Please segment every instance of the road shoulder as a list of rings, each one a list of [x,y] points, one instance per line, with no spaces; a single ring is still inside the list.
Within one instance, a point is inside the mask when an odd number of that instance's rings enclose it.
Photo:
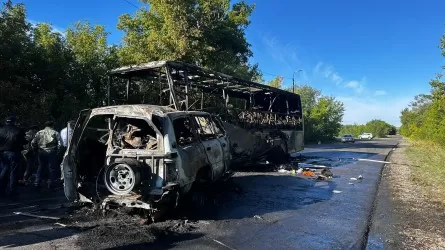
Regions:
[[[415,168],[406,156],[405,151],[409,145],[407,141],[402,141],[399,146],[392,154],[388,160],[393,163],[385,165],[376,199],[375,209],[373,214],[370,231],[368,238],[367,249],[445,249],[445,231],[442,226],[445,220],[445,209],[440,205],[419,186],[412,181],[413,168]]]

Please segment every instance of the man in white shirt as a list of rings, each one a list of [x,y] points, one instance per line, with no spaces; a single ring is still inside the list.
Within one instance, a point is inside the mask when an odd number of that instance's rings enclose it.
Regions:
[[[59,161],[62,164],[63,156],[67,148],[69,143],[68,138],[70,138],[72,136],[74,125],[75,127],[75,121],[71,121],[68,121],[67,126],[60,131],[60,137],[61,135],[63,149],[60,156]],[[64,177],[63,169],[63,165],[61,164],[60,163],[61,173],[61,181],[63,181]]]
[[[62,137],[63,147],[66,149],[68,146],[68,138],[71,137],[73,131],[73,127],[75,122],[73,121],[69,121],[68,124],[68,126],[64,128],[60,131],[61,139]]]

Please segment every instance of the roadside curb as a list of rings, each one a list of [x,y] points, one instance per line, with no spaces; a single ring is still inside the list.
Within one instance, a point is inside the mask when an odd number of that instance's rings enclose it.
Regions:
[[[383,170],[387,167],[388,163],[384,163],[382,167],[379,174],[379,178],[378,182],[376,186],[374,198],[372,203],[371,212],[369,216],[368,217],[366,230],[362,239],[362,241],[360,249],[367,249],[369,236],[371,229],[373,220],[373,216],[376,210],[377,204],[377,198],[379,191],[381,183],[382,176]],[[400,141],[397,142],[397,143],[386,156],[383,161],[388,161],[392,154],[398,147],[400,143]]]

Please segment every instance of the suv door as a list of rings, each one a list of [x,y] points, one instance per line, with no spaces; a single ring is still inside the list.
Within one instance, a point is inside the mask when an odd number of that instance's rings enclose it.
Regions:
[[[192,182],[200,168],[210,164],[207,159],[204,149],[200,143],[198,136],[196,132],[196,126],[194,126],[192,121],[188,115],[177,117],[172,120],[177,150],[180,157],[179,158],[181,161],[181,167],[184,174],[187,179],[183,181],[182,185],[188,184]]]
[[[224,173],[228,171],[230,166],[231,157],[230,146],[230,139],[227,135],[225,131],[221,120],[217,117],[212,115],[212,119],[215,123],[215,132],[220,143],[223,151],[224,165]]]
[[[209,161],[212,167],[213,175],[213,179],[217,179],[223,175],[225,171],[225,161],[222,143],[218,140],[217,126],[213,120],[209,115],[194,115],[194,120],[197,127],[197,131],[202,143]],[[226,149],[228,146],[228,142],[224,142]]]
[[[80,113],[74,128],[71,140],[65,153],[62,163],[64,182],[64,191],[65,195],[69,201],[74,201],[78,198],[77,187],[77,168],[78,160],[76,157],[77,153],[76,150],[78,146],[80,137],[85,127],[91,112],[90,110],[82,110]]]

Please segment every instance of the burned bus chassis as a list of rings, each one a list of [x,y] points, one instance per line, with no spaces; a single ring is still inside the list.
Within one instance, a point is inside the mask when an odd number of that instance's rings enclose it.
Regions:
[[[282,148],[285,154],[300,151],[304,148],[302,107],[299,95],[283,90],[245,80],[185,63],[174,61],[157,61],[122,67],[109,71],[108,104],[135,103],[147,103],[166,106],[182,111],[197,110],[205,111],[219,116],[224,123],[229,126],[228,133],[230,138],[234,164],[254,162],[267,158],[268,152],[275,152],[274,148]],[[241,140],[237,140],[237,134],[248,135]],[[144,86],[150,86],[150,91],[144,90]]]

